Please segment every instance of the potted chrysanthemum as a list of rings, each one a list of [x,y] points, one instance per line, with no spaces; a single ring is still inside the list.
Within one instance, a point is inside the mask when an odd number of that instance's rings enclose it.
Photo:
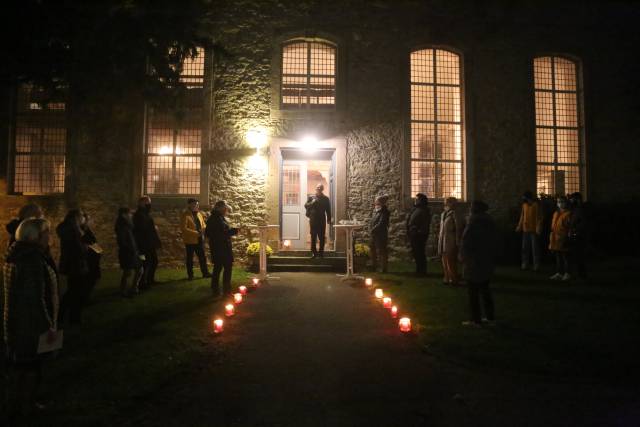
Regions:
[[[246,253],[248,262],[248,266],[249,270],[256,273],[259,269],[260,242],[255,242],[251,243],[247,246]],[[269,257],[273,254],[273,250],[268,244],[266,247],[266,256]]]

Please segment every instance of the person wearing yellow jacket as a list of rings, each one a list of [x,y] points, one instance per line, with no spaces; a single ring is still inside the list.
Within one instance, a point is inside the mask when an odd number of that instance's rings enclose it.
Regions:
[[[542,230],[543,218],[542,210],[539,202],[531,191],[525,191],[522,197],[521,215],[515,232],[522,232],[521,268],[524,270],[528,269],[531,257],[533,261],[533,270],[538,272],[540,260],[540,252],[539,241]]]
[[[194,253],[197,255],[203,278],[211,277],[208,268],[204,247],[204,236],[206,225],[203,214],[199,210],[199,204],[198,200],[192,198],[187,201],[188,205],[181,215],[180,223],[183,240],[185,244],[186,260],[186,267],[189,280],[193,280],[193,257]]]
[[[567,198],[563,197],[559,197],[557,201],[558,210],[553,215],[551,226],[550,240],[549,247],[550,251],[555,254],[556,260],[557,272],[549,279],[566,281],[570,280],[568,250],[568,241],[571,222],[571,212],[569,209]]]

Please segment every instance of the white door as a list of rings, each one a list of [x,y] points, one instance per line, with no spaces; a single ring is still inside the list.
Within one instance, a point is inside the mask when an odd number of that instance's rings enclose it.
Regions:
[[[308,250],[310,246],[310,233],[308,220],[304,206],[309,196],[315,194],[315,189],[318,184],[322,184],[325,189],[323,193],[331,199],[332,183],[331,174],[332,164],[331,160],[315,159],[304,160],[284,159],[282,165],[281,179],[282,187],[281,199],[282,213],[282,241],[290,240],[292,250]],[[328,229],[326,233],[326,239],[325,250],[333,250],[333,244],[332,235]]]
[[[291,249],[304,250],[306,245],[308,221],[305,215],[305,210],[304,205],[306,201],[306,196],[303,191],[307,186],[307,174],[306,161],[302,160],[284,160],[282,167],[282,192],[281,196],[282,210],[282,240],[289,240],[291,243]]]

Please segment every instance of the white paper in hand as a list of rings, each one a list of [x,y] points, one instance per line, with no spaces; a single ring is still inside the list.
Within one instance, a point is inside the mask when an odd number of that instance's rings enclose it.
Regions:
[[[38,347],[37,352],[39,354],[47,353],[61,349],[63,344],[63,330],[57,330],[55,338],[52,342],[49,342],[49,333],[48,331],[40,335]]]

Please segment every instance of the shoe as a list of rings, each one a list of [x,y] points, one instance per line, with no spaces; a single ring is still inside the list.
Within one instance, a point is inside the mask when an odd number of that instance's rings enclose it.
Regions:
[[[482,326],[482,324],[474,321],[463,321],[462,324],[462,326],[477,328],[481,328]]]
[[[549,278],[552,280],[561,280],[563,276],[563,275],[559,274],[561,273],[557,273],[553,275]]]
[[[486,318],[482,318],[482,323],[487,325],[490,326],[495,326],[496,324],[496,323],[495,319],[490,320]]]
[[[317,257],[316,254],[312,254],[310,258],[311,259],[315,259]]]
[[[571,280],[571,276],[567,273],[563,274],[565,275],[562,275],[560,280],[563,281],[567,281]]]

